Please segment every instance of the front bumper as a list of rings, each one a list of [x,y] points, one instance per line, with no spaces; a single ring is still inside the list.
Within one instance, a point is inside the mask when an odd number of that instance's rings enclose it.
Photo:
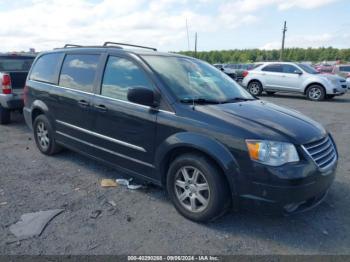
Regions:
[[[240,198],[243,202],[252,201],[259,206],[270,207],[288,214],[307,210],[321,203],[325,197],[335,177],[337,164],[337,161],[325,171],[320,171],[314,164],[305,162],[303,163],[292,165],[287,165],[283,167],[258,169],[257,172],[263,172],[258,175],[269,177],[268,181],[245,181],[240,187],[244,190],[240,192]],[[278,178],[276,176],[277,172],[282,175]],[[281,178],[283,175],[287,177],[285,179]]]

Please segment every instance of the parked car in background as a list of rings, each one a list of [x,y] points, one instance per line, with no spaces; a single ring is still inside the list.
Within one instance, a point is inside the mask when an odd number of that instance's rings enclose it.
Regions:
[[[139,49],[123,49],[123,44],[106,43],[100,47],[79,47],[58,49],[40,54],[34,62],[26,83],[24,115],[27,125],[32,128],[37,147],[43,154],[50,155],[57,153],[62,146],[82,153],[120,169],[127,174],[167,188],[169,196],[179,213],[195,221],[210,221],[225,213],[233,204],[236,208],[245,201],[257,201],[262,204],[271,205],[288,214],[314,207],[324,199],[334,179],[338,160],[338,154],[332,137],[320,124],[299,113],[256,99],[234,81],[205,62],[189,57],[166,53]]]
[[[223,67],[223,71],[233,79],[239,82],[243,79],[243,73],[245,70],[249,70],[254,68],[255,66],[255,64],[225,64]]]
[[[222,71],[224,71],[223,66],[224,68],[224,64],[213,64],[213,66]]]
[[[350,64],[342,64],[338,65],[335,65],[333,68],[333,69],[332,73],[340,76],[345,78],[349,80],[350,78]]]
[[[34,55],[14,54],[0,54],[0,124],[8,124],[11,119],[10,115],[12,110],[21,110],[23,107],[23,90],[28,72],[35,57]]]
[[[314,66],[315,70],[320,73],[331,74],[332,74],[334,66],[335,65],[327,64],[318,64]]]
[[[271,63],[266,63],[250,71],[246,71],[247,73],[243,80],[242,85],[247,88],[250,93],[256,96],[260,95],[263,91],[271,95],[277,92],[291,92],[304,94],[308,98],[311,100],[318,101],[336,96],[345,94],[347,91],[347,87],[346,80],[343,78],[335,75],[323,74],[319,74],[315,69],[308,65],[300,63],[276,62],[269,62]]]

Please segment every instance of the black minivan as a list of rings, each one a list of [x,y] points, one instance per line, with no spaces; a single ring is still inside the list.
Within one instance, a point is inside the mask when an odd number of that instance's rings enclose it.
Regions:
[[[49,155],[56,153],[63,147],[71,149],[111,165],[133,177],[166,187],[169,196],[178,211],[187,218],[197,221],[213,220],[230,208],[250,201],[273,206],[288,214],[305,210],[315,206],[324,199],[334,178],[338,159],[337,149],[331,135],[319,124],[298,112],[255,98],[218,69],[200,60],[175,54],[158,52],[151,48],[106,42],[103,46],[89,47],[68,45],[64,48],[42,53],[35,60],[27,79],[24,95],[24,114],[26,122],[33,131],[37,146],[42,153]],[[125,46],[134,47],[125,50]]]

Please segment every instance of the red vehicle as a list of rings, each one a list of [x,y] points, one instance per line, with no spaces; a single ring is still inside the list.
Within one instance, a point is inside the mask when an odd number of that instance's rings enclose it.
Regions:
[[[334,65],[326,64],[318,64],[320,65],[315,65],[314,68],[320,73],[333,74],[333,71]]]

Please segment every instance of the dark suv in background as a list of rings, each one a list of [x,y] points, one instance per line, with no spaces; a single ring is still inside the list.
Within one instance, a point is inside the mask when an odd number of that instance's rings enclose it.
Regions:
[[[188,218],[197,221],[208,221],[220,216],[231,206],[237,206],[242,199],[273,205],[288,213],[305,210],[318,204],[325,196],[334,178],[338,157],[333,139],[321,125],[295,111],[256,99],[221,71],[206,63],[190,57],[158,52],[153,48],[123,49],[127,45],[107,42],[104,46],[94,47],[69,46],[40,54],[34,62],[26,83],[24,116],[29,127],[33,128],[36,145],[43,154],[51,155],[59,151],[61,147],[69,148],[120,169],[129,175],[166,187],[170,198],[179,212]]]
[[[10,115],[11,111],[16,110],[22,110],[23,106],[23,90],[28,72],[35,57],[34,55],[30,54],[0,54],[0,124],[8,124],[10,121]]]

